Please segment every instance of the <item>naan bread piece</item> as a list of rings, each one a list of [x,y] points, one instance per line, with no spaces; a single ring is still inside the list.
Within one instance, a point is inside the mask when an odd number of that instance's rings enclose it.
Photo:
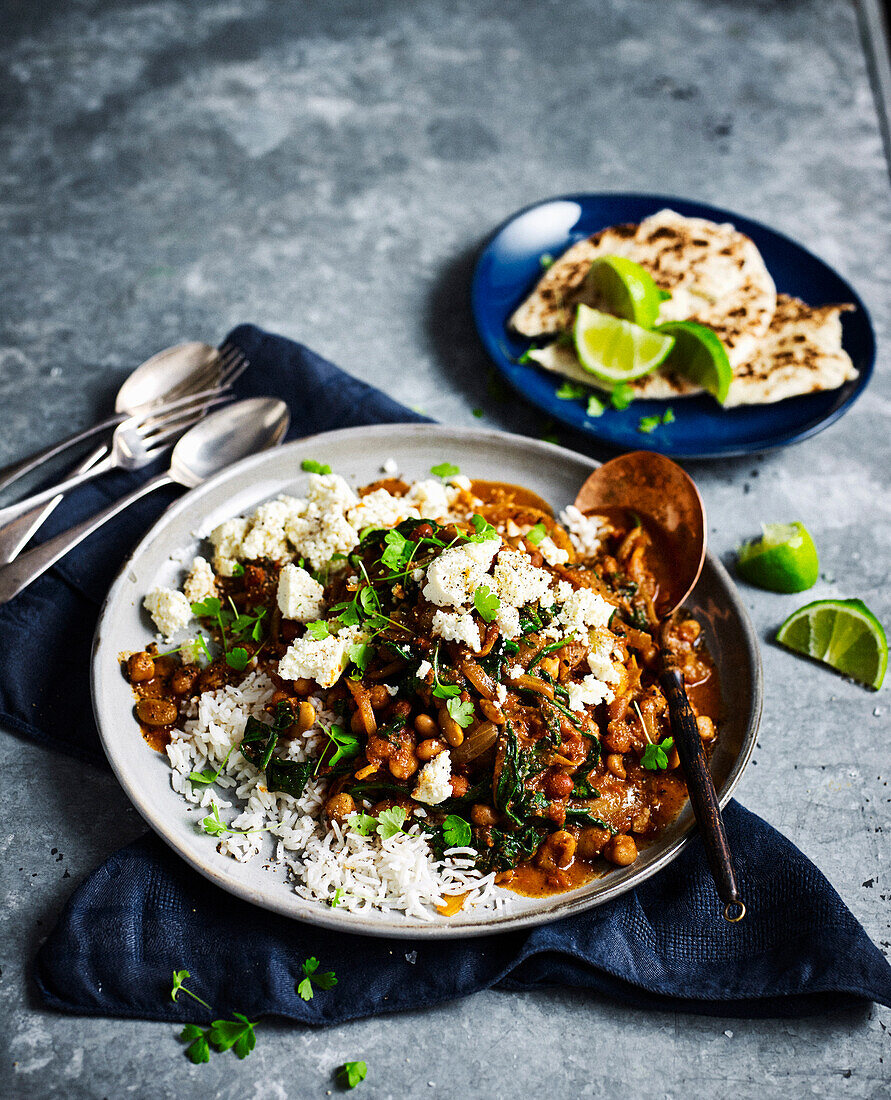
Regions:
[[[759,339],[767,332],[776,304],[776,289],[755,243],[728,223],[721,225],[702,219],[686,218],[670,210],[662,210],[637,225],[621,225],[608,228],[571,247],[545,273],[530,296],[513,315],[509,324],[519,333],[531,337],[570,329],[578,303],[585,300],[584,281],[593,259],[606,255],[622,255],[645,267],[659,287],[673,294],[660,308],[659,321],[693,320],[712,328],[724,344],[733,367],[752,357]],[[587,299],[586,304],[597,307],[598,303]]]
[[[735,369],[725,407],[742,405],[775,403],[790,397],[838,388],[859,375],[852,361],[842,347],[841,313],[855,308],[848,304],[826,305],[814,308],[794,297],[781,294],[777,298],[777,307],[768,332],[750,361]]]

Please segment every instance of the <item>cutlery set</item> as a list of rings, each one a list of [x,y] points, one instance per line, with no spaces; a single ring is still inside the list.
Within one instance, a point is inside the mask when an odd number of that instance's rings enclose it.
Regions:
[[[109,438],[85,456],[66,479],[0,509],[0,605],[5,604],[83,540],[132,503],[161,486],[174,483],[191,488],[235,461],[281,442],[288,428],[289,414],[284,402],[263,398],[232,403],[232,385],[250,364],[239,348],[225,343],[220,349],[192,341],[165,350],[147,360],[128,377],[117,394],[114,415],[0,470],[0,492],[59,456],[103,434]],[[133,471],[147,466],[172,449],[171,467],[88,519],[29,550],[24,549],[68,491],[116,469]]]

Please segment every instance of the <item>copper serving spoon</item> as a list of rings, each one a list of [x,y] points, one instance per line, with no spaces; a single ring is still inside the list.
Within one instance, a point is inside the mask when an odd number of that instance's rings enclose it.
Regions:
[[[707,531],[704,504],[692,479],[675,463],[656,452],[637,451],[620,456],[599,467],[586,479],[574,503],[583,514],[595,514],[614,507],[638,514],[663,534],[672,551],[670,592],[660,592],[659,612],[663,621],[681,606],[696,586],[705,560]],[[685,777],[688,792],[726,920],[735,923],[744,917],[747,909],[741,899],[715,787],[708,768],[695,717],[686,694],[682,673],[672,662],[672,656],[663,650],[663,666],[658,679],[668,704],[672,732]]]

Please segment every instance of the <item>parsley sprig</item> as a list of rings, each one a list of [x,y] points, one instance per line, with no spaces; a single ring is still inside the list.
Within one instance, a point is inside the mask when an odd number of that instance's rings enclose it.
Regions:
[[[403,806],[395,806],[379,813],[376,817],[363,813],[353,813],[347,819],[350,826],[362,836],[369,836],[375,831],[384,841],[405,831],[403,827],[407,817],[407,812]]]
[[[350,1089],[354,1088],[367,1077],[367,1065],[365,1061],[347,1061],[340,1068],[337,1074],[339,1083],[344,1087]]]
[[[667,770],[669,759],[668,753],[674,748],[674,739],[669,736],[659,743],[647,743],[641,761],[642,767],[648,770]]]
[[[254,1030],[256,1023],[236,1011],[233,1020],[215,1019],[207,1029],[194,1024],[186,1024],[180,1034],[180,1039],[189,1044],[185,1053],[194,1064],[209,1062],[211,1048],[221,1053],[231,1048],[239,1059],[247,1057],[255,1047],[256,1041]],[[171,999],[176,1002],[179,992],[186,993],[210,1011],[211,1006],[184,985],[185,979],[190,978],[190,971],[183,969],[173,971],[173,985],[170,992]]]
[[[203,831],[211,836],[236,835],[248,835],[265,831],[265,828],[244,830],[232,829],[225,824],[220,818],[218,805],[212,799],[211,804],[212,813],[206,817],[200,822],[200,826]]]
[[[297,986],[297,991],[302,1000],[307,1002],[313,999],[314,993],[313,985],[320,989],[326,991],[334,987],[338,982],[334,971],[319,973],[318,968],[320,964],[318,959],[310,956],[302,965],[303,978]]]

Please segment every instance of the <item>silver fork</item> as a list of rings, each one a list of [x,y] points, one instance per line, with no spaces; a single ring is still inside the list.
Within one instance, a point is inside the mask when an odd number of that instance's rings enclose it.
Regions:
[[[52,490],[53,499],[46,503],[37,503],[37,495],[0,511],[0,565],[13,561],[43,524],[63,498],[57,485]],[[217,357],[208,361],[207,365],[170,390],[166,396],[172,398],[201,396],[199,392],[207,385],[206,393],[226,393],[251,363],[240,348],[227,342],[220,346]],[[96,469],[98,463],[109,455],[109,447],[104,444],[91,452],[75,467],[74,476]],[[57,446],[62,449],[76,438],[80,441],[100,430],[123,424],[127,418],[120,414]],[[155,408],[147,408],[140,415],[163,416],[166,404]],[[29,469],[40,463],[31,462]],[[11,518],[3,520],[7,512]]]
[[[46,502],[96,478],[114,469],[136,470],[148,465],[173,446],[176,440],[210,409],[230,399],[229,395],[215,389],[186,396],[143,415],[129,417],[115,429],[112,438],[110,452],[87,470],[82,471],[55,485],[0,510],[0,529]]]

